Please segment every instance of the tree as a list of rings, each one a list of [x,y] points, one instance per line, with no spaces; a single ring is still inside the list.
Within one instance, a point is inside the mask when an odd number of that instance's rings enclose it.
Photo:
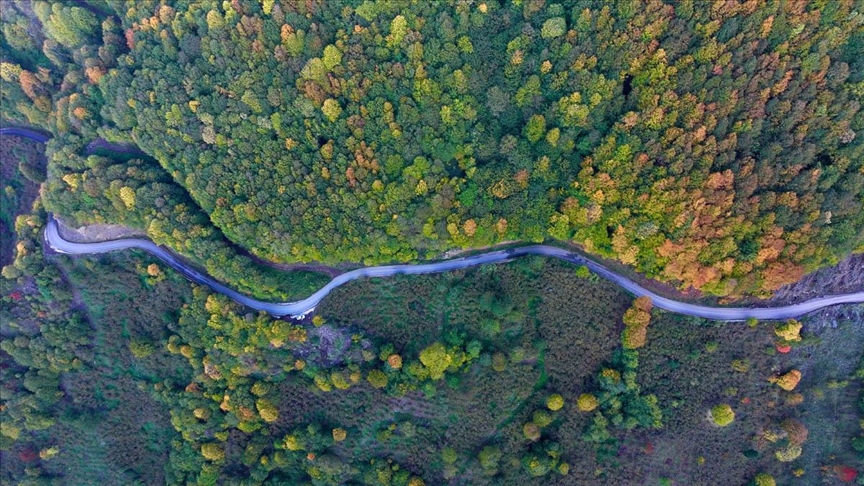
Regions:
[[[391,354],[387,359],[388,366],[392,369],[395,370],[401,369],[403,364],[401,356],[397,354]]]
[[[539,440],[540,436],[540,427],[536,424],[532,422],[529,422],[523,425],[523,433],[526,439],[532,442]]]
[[[735,417],[735,413],[729,404],[720,404],[715,406],[711,410],[711,416],[714,423],[721,427],[727,426],[733,422]]]
[[[532,115],[524,129],[523,133],[530,142],[535,143],[541,139],[545,134],[545,119],[543,115]]]
[[[480,451],[478,458],[480,463],[486,474],[493,475],[497,472],[499,462],[503,454],[502,453],[499,448],[492,446],[486,446]]]
[[[326,99],[323,104],[322,111],[326,117],[330,122],[335,122],[336,120],[342,112],[342,108],[339,104],[339,102],[333,99]]]
[[[802,452],[802,448],[797,445],[791,444],[783,449],[779,450],[775,452],[775,457],[781,462],[789,462],[793,461],[799,457]]]
[[[541,29],[541,38],[547,39],[559,37],[566,32],[566,20],[562,17],[554,17],[545,21]]]
[[[584,412],[590,412],[597,408],[599,404],[599,402],[596,397],[592,394],[587,393],[583,393],[578,397],[577,402],[577,407],[579,411]]]
[[[332,434],[334,441],[339,442],[341,442],[345,440],[347,436],[347,432],[345,429],[341,428],[335,428],[332,430]]]
[[[438,380],[442,378],[445,370],[450,366],[453,361],[453,357],[448,352],[442,343],[437,342],[420,351],[420,360],[429,373],[429,377],[434,380]]]
[[[776,383],[780,387],[787,391],[791,391],[794,390],[801,378],[801,372],[793,369],[786,373],[775,377],[772,377],[769,381]]]
[[[546,404],[549,410],[556,411],[561,409],[564,405],[564,400],[561,395],[556,393],[549,396],[547,400]]]
[[[279,415],[278,411],[274,405],[268,400],[263,398],[261,398],[256,401],[256,407],[262,419],[267,422],[270,423],[274,422],[278,419]]]
[[[135,192],[132,188],[125,186],[120,188],[119,194],[127,210],[132,210],[135,206]]]
[[[368,372],[367,380],[373,387],[378,388],[383,388],[387,386],[388,382],[388,378],[386,374],[379,370],[375,369]]]
[[[800,331],[803,327],[801,323],[794,319],[788,319],[785,323],[775,326],[774,333],[785,342],[794,342],[801,341]]]
[[[340,64],[342,60],[342,54],[340,50],[332,45],[327,45],[324,50],[322,61],[324,65],[328,70],[332,70],[332,69]]]
[[[647,326],[629,326],[625,328],[622,334],[622,344],[625,349],[637,349],[642,347],[646,344],[647,338]]]
[[[755,476],[753,483],[754,486],[776,486],[775,479],[770,475],[766,473],[760,473]]]
[[[792,418],[788,418],[781,423],[781,427],[786,433],[790,443],[799,446],[806,442],[808,435],[808,430],[804,424],[798,420]]]
[[[201,445],[201,454],[208,460],[215,462],[222,462],[225,458],[225,452],[221,444],[212,442],[208,442]]]
[[[625,328],[622,334],[622,344],[625,349],[636,349],[644,346],[647,339],[647,326],[650,324],[652,303],[650,297],[643,296],[634,300],[633,304],[625,313],[622,319],[625,325]]]

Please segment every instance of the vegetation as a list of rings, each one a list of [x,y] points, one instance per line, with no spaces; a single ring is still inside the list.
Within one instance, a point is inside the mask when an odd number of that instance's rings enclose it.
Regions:
[[[139,0],[122,2],[0,1],[0,98],[3,122],[41,127],[54,135],[43,160],[25,142],[2,143],[2,278],[0,282],[0,482],[14,484],[365,484],[371,485],[772,484],[855,482],[864,447],[861,332],[850,322],[822,330],[809,321],[721,323],[666,314],[579,267],[537,258],[443,274],[355,281],[332,292],[309,321],[282,320],[244,308],[137,252],[77,258],[48,252],[41,237],[50,210],[74,224],[111,223],[137,228],[230,286],[262,298],[286,300],[306,295],[326,281],[321,264],[411,261],[511,240],[573,244],[683,289],[725,297],[764,296],[808,271],[864,248],[864,67],[862,21],[853,2],[683,2],[613,3],[529,0],[456,2]]]
[[[452,248],[478,247],[505,240],[540,241],[549,238],[581,245],[589,252],[615,258],[649,276],[717,295],[764,295],[816,267],[835,262],[864,243],[862,100],[861,31],[852,2],[737,4],[717,8],[706,2],[655,3],[635,10],[630,3],[516,2],[254,2],[195,0],[176,5],[164,1],[70,3],[50,1],[4,3],[0,84],[7,119],[49,128],[53,133],[137,143],[191,200],[183,203],[193,226],[158,227],[151,233],[185,254],[201,247],[195,225],[211,236],[221,234],[259,257],[276,262],[377,262],[426,258]],[[123,174],[112,175],[110,197],[120,213],[140,211],[150,189],[140,189],[134,165]],[[90,167],[56,161],[49,174],[50,192],[94,192],[81,184]],[[55,195],[51,210],[82,216],[83,193],[65,198]],[[208,270],[236,264],[222,248],[218,261],[205,263]],[[238,287],[250,276],[225,272]]]
[[[711,416],[714,423],[720,427],[724,427],[734,422],[735,414],[731,406],[727,404],[720,404],[715,406],[711,410]]]
[[[18,215],[29,213],[34,201],[38,196],[38,185],[44,180],[45,166],[45,160],[44,151],[40,144],[16,137],[0,136],[0,180],[2,180],[2,193],[0,193],[0,265],[4,266],[13,262],[15,241],[15,220]]]
[[[683,444],[689,452],[676,460],[675,479],[692,484],[710,480],[743,484],[759,469],[779,478],[792,474],[779,459],[821,457],[802,441],[819,440],[820,431],[808,433],[795,405],[755,406],[775,399],[775,393],[759,381],[790,358],[763,353],[774,345],[773,324],[751,328],[734,324],[713,326],[660,313],[652,318],[650,342],[637,353],[619,347],[620,323],[631,301],[610,284],[574,279],[568,265],[536,259],[451,274],[356,282],[338,290],[322,304],[321,325],[304,327],[248,312],[222,297],[186,283],[168,269],[140,256],[119,254],[107,259],[57,257],[42,264],[45,269],[62,269],[80,293],[88,329],[85,339],[59,341],[62,350],[77,342],[94,353],[73,370],[60,372],[61,381],[75,380],[75,387],[46,409],[42,404],[28,414],[53,418],[46,435],[4,417],[3,446],[21,458],[36,453],[39,475],[56,480],[94,482],[99,477],[74,427],[90,427],[100,438],[131,437],[117,451],[108,470],[117,477],[157,484],[245,477],[248,481],[329,484],[352,481],[380,484],[423,480],[427,484],[453,483],[468,473],[480,484],[568,484],[572,481],[615,483],[616,476],[652,481],[644,471],[664,463]],[[717,436],[704,426],[705,409],[723,396],[747,410]],[[157,431],[163,456],[153,455],[136,440],[149,440],[135,429]],[[19,333],[28,328],[21,302],[4,296],[4,308],[18,316]],[[15,458],[5,477],[20,478],[34,463]],[[20,417],[22,399],[4,401],[4,413]],[[29,219],[21,235],[39,235],[40,219]],[[13,374],[30,369],[15,350]],[[8,280],[5,295],[28,288],[15,280]],[[87,410],[79,422],[71,421],[63,410]],[[736,371],[729,363],[748,357],[746,372]],[[491,356],[502,355],[507,367],[497,372]],[[761,430],[771,430],[773,439],[752,440]],[[370,298],[381,305],[379,312],[369,312]],[[570,402],[586,413],[566,413]],[[152,314],[138,316],[143,300]],[[714,352],[704,352],[706,342],[717,342]],[[492,318],[498,325],[473,325]],[[22,254],[17,267],[30,268]],[[693,381],[710,372],[713,380]],[[433,379],[431,370],[442,370],[440,379]],[[756,460],[740,453],[755,450]],[[116,299],[118,289],[129,298]]]

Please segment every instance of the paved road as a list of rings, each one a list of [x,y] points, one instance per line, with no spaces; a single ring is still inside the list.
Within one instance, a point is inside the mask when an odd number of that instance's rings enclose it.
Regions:
[[[657,307],[676,313],[718,320],[739,321],[752,317],[762,320],[794,318],[830,305],[864,302],[864,291],[848,294],[821,297],[790,306],[766,308],[723,308],[702,306],[680,302],[660,296],[613,272],[599,264],[567,250],[551,246],[535,245],[506,250],[500,250],[434,263],[410,265],[392,265],[361,268],[337,276],[326,285],[307,298],[296,302],[276,303],[257,300],[227,287],[211,277],[188,266],[172,252],[146,239],[124,239],[95,243],[76,243],[63,239],[59,234],[56,220],[51,216],[45,231],[47,243],[57,252],[71,254],[89,254],[136,248],[146,251],[157,257],[192,281],[207,286],[253,309],[265,311],[275,316],[302,316],[310,312],[334,289],[350,281],[362,278],[385,277],[401,274],[407,275],[437,273],[467,268],[485,264],[504,262],[524,256],[535,255],[556,258],[575,264],[587,266],[592,272],[617,284],[635,296],[649,296]]]
[[[85,150],[86,155],[91,155],[100,150],[105,150],[116,153],[139,157],[150,158],[150,156],[134,145],[118,143],[111,143],[101,138],[97,138],[89,143]],[[7,135],[20,136],[37,142],[44,143],[53,138],[50,133],[27,127],[14,126],[0,128],[0,135]]]
[[[44,143],[51,139],[51,135],[37,130],[23,127],[5,127],[0,129],[0,135],[8,135],[21,136],[37,142]]]
[[[45,231],[46,241],[57,252],[72,254],[89,254],[136,248],[146,251],[159,258],[192,281],[209,287],[253,309],[265,311],[276,316],[302,316],[310,312],[335,288],[358,278],[385,277],[400,274],[424,274],[446,272],[485,264],[504,262],[524,256],[533,255],[556,258],[579,265],[585,265],[594,273],[620,286],[635,296],[647,296],[651,298],[655,306],[676,313],[718,320],[739,321],[752,317],[762,320],[794,318],[831,305],[864,302],[864,291],[848,294],[826,296],[783,307],[757,308],[723,308],[702,306],[680,302],[660,296],[617,274],[597,263],[564,249],[542,245],[527,246],[508,250],[491,251],[486,253],[434,263],[410,265],[395,265],[360,268],[340,275],[307,298],[298,302],[278,303],[261,301],[240,293],[189,266],[172,252],[146,239],[124,239],[95,243],[76,243],[65,240],[59,234],[56,220],[51,216]],[[46,142],[51,136],[35,130],[19,127],[0,128],[0,134],[19,135],[40,142]]]

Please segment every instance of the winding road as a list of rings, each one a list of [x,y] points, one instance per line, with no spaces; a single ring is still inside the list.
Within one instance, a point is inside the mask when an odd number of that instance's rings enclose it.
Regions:
[[[207,286],[246,306],[278,316],[302,317],[311,311],[334,289],[353,280],[364,278],[437,273],[468,268],[485,264],[505,262],[520,257],[532,255],[555,258],[578,265],[585,265],[594,273],[620,286],[635,296],[649,296],[655,306],[676,313],[718,320],[739,321],[752,317],[762,320],[794,318],[831,305],[864,302],[864,291],[855,293],[822,297],[783,307],[759,308],[723,308],[702,306],[680,302],[660,296],[591,260],[561,248],[543,245],[535,245],[495,251],[433,263],[404,265],[391,265],[360,268],[337,276],[326,285],[305,299],[295,302],[275,303],[258,300],[238,292],[187,265],[172,252],[146,239],[123,239],[94,243],[77,243],[66,240],[59,235],[57,220],[51,216],[48,222],[45,233],[48,244],[57,252],[69,254],[94,254],[126,249],[140,249],[152,254],[194,282]]]
[[[360,268],[337,276],[326,285],[305,299],[295,302],[276,303],[258,300],[231,289],[208,275],[188,266],[178,255],[146,239],[122,239],[91,243],[79,243],[68,241],[60,236],[56,219],[51,215],[46,227],[45,237],[49,246],[59,253],[72,254],[95,254],[127,249],[141,249],[160,259],[193,282],[207,286],[250,308],[267,312],[275,316],[303,317],[310,312],[334,289],[346,283],[361,278],[384,277],[402,274],[409,275],[437,273],[463,269],[485,264],[506,262],[516,258],[532,255],[555,258],[578,265],[584,265],[594,273],[618,285],[637,297],[646,296],[651,298],[654,306],[671,312],[710,319],[729,321],[741,321],[752,317],[762,320],[773,320],[793,318],[833,305],[864,302],[864,291],[816,298],[792,305],[780,307],[752,308],[732,308],[710,307],[680,302],[660,296],[595,262],[565,249],[543,245],[535,245],[495,251],[433,263],[405,265],[394,265]],[[41,142],[48,140],[43,133],[21,128],[2,128],[0,134],[20,135]]]

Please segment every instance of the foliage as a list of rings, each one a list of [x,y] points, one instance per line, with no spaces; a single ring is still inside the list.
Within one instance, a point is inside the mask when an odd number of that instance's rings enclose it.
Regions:
[[[783,389],[787,391],[791,391],[795,389],[799,382],[801,378],[801,372],[793,369],[786,373],[772,378],[771,380]]]
[[[130,7],[120,3],[12,2],[4,8],[1,84],[5,118],[49,128],[54,132],[138,142],[185,191],[220,232],[258,257],[283,263],[409,261],[453,248],[480,246],[507,240],[539,241],[549,237],[580,244],[589,252],[618,259],[647,275],[714,295],[763,295],[861,246],[864,227],[860,66],[858,25],[851,2],[787,8],[783,2],[722,8],[703,2],[654,5],[634,10],[628,2],[583,6],[530,1],[501,4],[338,2],[218,2],[195,0],[176,5],[147,0]],[[54,180],[80,184],[82,168],[57,164]],[[171,246],[191,253],[188,231]]]
[[[794,319],[788,319],[785,323],[776,325],[774,333],[785,342],[794,342],[801,341],[800,332],[802,328],[802,324]]]
[[[638,427],[649,428],[661,428],[663,415],[655,395],[641,393],[641,388],[636,382],[636,372],[638,365],[638,352],[626,349],[615,353],[611,366],[602,370],[596,378],[599,385],[597,396],[599,403],[599,413],[595,413],[595,420],[585,433],[585,440],[601,443],[608,442],[611,438],[605,429],[608,424],[628,430]]]
[[[736,415],[730,405],[726,404],[720,404],[715,406],[711,410],[711,416],[714,423],[719,426],[723,427],[727,426],[733,422]]]
[[[775,480],[770,474],[764,473],[760,473],[756,475],[753,481],[754,486],[776,486]]]
[[[599,403],[596,397],[592,394],[587,393],[583,393],[578,397],[577,404],[577,408],[582,412],[590,412],[597,408]]]
[[[802,449],[800,446],[791,444],[783,449],[779,450],[775,452],[775,456],[779,462],[789,462],[793,461],[799,457],[802,453]]]
[[[622,320],[626,326],[622,334],[622,343],[625,349],[636,349],[644,346],[647,339],[647,328],[650,322],[651,316],[650,311],[652,307],[652,303],[650,297],[644,296],[636,299],[631,307],[625,313]]]
[[[562,396],[556,393],[551,395],[547,398],[546,405],[549,410],[555,411],[559,410],[564,406],[565,402]]]

